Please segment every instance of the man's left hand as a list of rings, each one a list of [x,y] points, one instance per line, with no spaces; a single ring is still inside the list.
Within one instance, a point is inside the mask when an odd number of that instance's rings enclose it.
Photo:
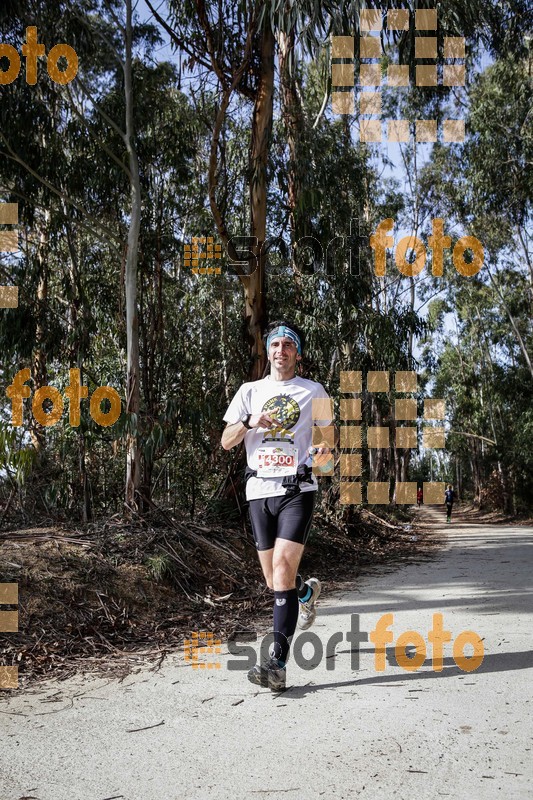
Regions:
[[[331,453],[331,448],[329,448],[326,442],[321,442],[320,444],[316,445],[317,450],[317,454],[327,454]]]

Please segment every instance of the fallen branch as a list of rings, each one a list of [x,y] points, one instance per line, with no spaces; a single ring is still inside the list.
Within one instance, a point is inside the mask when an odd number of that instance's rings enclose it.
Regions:
[[[161,725],[166,724],[164,720],[154,725],[143,727],[142,728],[126,730],[126,732],[135,732],[142,731],[150,729],[161,726]]]

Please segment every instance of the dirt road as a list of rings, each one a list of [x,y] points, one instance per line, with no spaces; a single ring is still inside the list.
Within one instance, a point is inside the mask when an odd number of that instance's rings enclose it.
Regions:
[[[243,671],[227,669],[230,659],[241,666],[244,659],[229,655],[224,642],[221,655],[201,655],[200,663],[221,663],[221,668],[192,669],[180,655],[166,662],[158,673],[143,670],[120,683],[83,678],[47,684],[34,691],[0,698],[1,759],[0,800],[112,800],[199,800],[259,798],[403,798],[476,800],[531,797],[532,765],[532,702],[531,601],[533,528],[473,524],[460,516],[447,527],[441,511],[421,510],[448,542],[431,562],[400,566],[395,572],[361,578],[351,592],[324,596],[310,640],[301,651],[300,666],[288,662],[288,691],[278,696],[249,684]],[[361,642],[359,668],[356,649],[345,637],[358,618],[361,632],[371,632],[384,614],[392,613],[393,642],[386,645],[385,671],[377,671],[375,647],[371,640]],[[484,659],[476,671],[464,672],[454,662],[452,643],[462,631],[471,630],[483,640]],[[444,644],[443,671],[434,671],[428,634],[435,613],[440,613],[453,641]],[[394,643],[405,631],[417,631],[424,638],[406,650],[424,663],[414,672],[397,665]],[[338,641],[334,652],[325,645],[335,633]],[[467,644],[463,655],[470,656],[474,649]]]

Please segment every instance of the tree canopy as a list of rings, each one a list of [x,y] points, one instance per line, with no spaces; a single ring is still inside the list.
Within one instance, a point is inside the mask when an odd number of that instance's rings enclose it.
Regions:
[[[18,79],[0,87],[0,203],[18,203],[19,252],[0,254],[2,284],[19,286],[19,307],[0,310],[1,373],[4,392],[19,371],[30,367],[32,395],[50,384],[65,395],[71,369],[78,369],[90,397],[99,386],[112,386],[122,399],[121,417],[108,428],[94,421],[88,400],[82,400],[80,426],[71,426],[67,407],[57,424],[43,427],[32,412],[32,398],[25,400],[23,426],[12,425],[11,403],[5,393],[0,416],[0,500],[7,515],[63,514],[87,521],[98,515],[161,506],[184,516],[239,513],[238,454],[223,453],[219,444],[224,410],[242,380],[260,378],[266,365],[262,336],[269,320],[288,316],[307,331],[306,371],[340,400],[340,371],[417,371],[419,411],[424,394],[446,399],[446,451],[391,446],[363,453],[363,481],[450,481],[477,504],[527,512],[532,500],[533,271],[531,190],[533,145],[531,12],[524,1],[454,0],[439,8],[439,36],[465,36],[468,68],[465,87],[383,89],[383,112],[410,120],[411,140],[394,146],[360,142],[357,82],[354,114],[336,115],[331,110],[331,35],[360,36],[359,11],[373,7],[385,17],[389,3],[179,2],[132,4],[131,0],[7,1],[0,8],[2,40],[21,52],[27,26],[35,25],[47,52],[60,41],[75,48],[79,62],[77,77],[64,86],[51,80],[40,58],[36,85],[26,83],[24,61]],[[428,250],[433,219],[442,219],[453,242],[465,235],[476,236],[484,248],[484,268],[470,279],[456,273],[450,249],[444,252],[444,277],[400,275],[391,254],[385,276],[376,275],[369,237],[386,218],[395,221],[395,245],[402,230],[420,238]],[[443,119],[449,111],[465,118],[465,142],[422,145],[412,135],[417,118]],[[414,69],[416,30],[381,33],[382,71],[399,58]],[[363,390],[363,427],[395,425],[394,391],[378,396]],[[197,273],[189,256],[196,238],[205,255],[209,236],[223,257],[200,260],[212,273]],[[338,516],[356,511],[339,505],[338,455],[336,472],[323,494],[323,502]],[[434,7],[430,2],[401,6],[413,10]]]

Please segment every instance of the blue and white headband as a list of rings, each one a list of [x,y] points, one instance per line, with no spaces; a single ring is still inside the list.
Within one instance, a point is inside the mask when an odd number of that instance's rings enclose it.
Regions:
[[[302,356],[302,352],[300,339],[296,332],[286,326],[282,325],[277,328],[271,332],[268,336],[267,341],[267,351],[269,350],[271,342],[275,338],[282,337],[286,337],[291,339],[296,345],[298,354]]]

